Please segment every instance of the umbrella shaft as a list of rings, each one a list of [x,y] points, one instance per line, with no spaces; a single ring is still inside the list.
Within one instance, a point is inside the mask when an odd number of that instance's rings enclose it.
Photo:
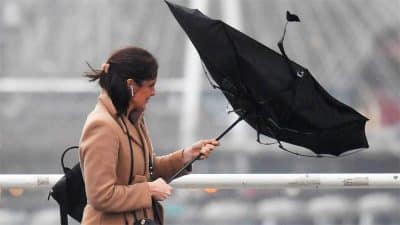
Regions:
[[[246,114],[246,113],[242,115],[233,123],[224,131],[215,139],[218,141],[224,136],[238,123],[242,120],[243,120]]]
[[[202,154],[200,154],[198,155],[186,164],[177,172],[169,179],[167,183],[169,183],[177,177],[185,170],[190,166],[197,160],[199,160]],[[243,120],[246,115],[246,113],[242,115],[233,123],[217,137],[216,140],[219,141],[223,137],[238,123],[242,120]]]

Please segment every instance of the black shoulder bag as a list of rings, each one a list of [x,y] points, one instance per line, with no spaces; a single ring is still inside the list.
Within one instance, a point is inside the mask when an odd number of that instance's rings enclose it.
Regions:
[[[61,225],[68,225],[68,214],[77,221],[81,222],[84,208],[87,202],[84,182],[79,162],[72,169],[64,166],[64,157],[67,152],[73,149],[79,150],[79,146],[73,146],[66,149],[62,154],[61,159],[61,163],[64,174],[64,176],[52,187],[48,197],[48,200],[52,195],[52,198],[56,200],[59,205],[60,209],[60,217]]]
[[[58,180],[49,193],[48,200],[51,196],[59,204],[60,210],[60,217],[61,225],[68,225],[68,215],[69,215],[80,223],[82,220],[83,212],[86,205],[87,201],[84,182],[81,170],[80,163],[77,163],[72,169],[65,166],[64,163],[64,157],[67,152],[73,149],[79,150],[79,146],[73,146],[66,149],[62,154],[61,159],[61,163],[64,175],[60,180]],[[131,162],[131,166],[130,177],[128,183],[129,185],[132,181],[132,178],[134,165],[133,164],[133,150],[128,129],[122,117],[121,119],[127,131],[127,135],[129,143],[131,156],[130,158]],[[160,215],[158,214],[160,206],[158,202],[153,201],[153,205],[155,205],[154,215],[159,225],[161,222]],[[155,222],[149,219],[139,219],[141,220],[136,220],[135,224],[144,225],[157,225]],[[153,167],[151,162],[150,167],[150,172],[152,172]],[[150,158],[150,162],[152,161]],[[127,225],[127,221],[125,221]]]

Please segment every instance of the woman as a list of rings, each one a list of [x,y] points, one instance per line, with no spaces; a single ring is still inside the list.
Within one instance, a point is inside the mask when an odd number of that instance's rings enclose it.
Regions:
[[[89,114],[83,129],[80,144],[80,160],[85,186],[88,203],[85,208],[82,221],[82,225],[130,225],[143,218],[155,219],[152,200],[163,201],[171,195],[172,187],[165,182],[186,163],[201,153],[202,159],[207,158],[214,148],[220,144],[215,140],[201,140],[191,146],[164,156],[154,156],[151,143],[143,117],[143,113],[150,98],[155,95],[155,89],[158,65],[156,60],[150,53],[143,49],[135,47],[127,47],[114,52],[100,70],[93,70],[85,75],[92,81],[98,80],[102,89],[95,109]]]

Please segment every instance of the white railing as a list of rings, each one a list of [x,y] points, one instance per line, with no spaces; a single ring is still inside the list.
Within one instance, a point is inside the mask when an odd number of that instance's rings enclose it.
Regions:
[[[206,188],[229,189],[240,189],[244,188],[265,189],[294,188],[309,189],[309,188],[328,189],[360,188],[375,189],[400,189],[400,173],[368,173],[358,174],[351,173],[347,174],[192,174],[177,179],[170,184],[176,188]],[[62,174],[4,174],[0,176],[0,188],[50,188],[57,180],[61,178]]]

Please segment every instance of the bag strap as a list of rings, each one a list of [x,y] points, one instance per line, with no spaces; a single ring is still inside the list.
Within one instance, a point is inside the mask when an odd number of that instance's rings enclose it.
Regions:
[[[122,117],[121,118],[121,119],[127,132],[127,135],[130,149],[131,155],[130,153],[131,162],[131,166],[130,175],[129,179],[128,184],[131,184],[132,182],[133,173],[134,169],[134,157],[133,148],[132,146],[130,133],[126,124]],[[132,212],[132,213],[134,217],[135,221],[138,221],[138,219],[137,215],[135,211]],[[143,210],[145,217],[147,217],[147,213],[145,209],[143,209]],[[125,224],[128,225],[128,222],[126,216],[125,219]],[[149,166],[151,169],[152,172],[152,162],[148,164],[150,165],[151,163],[151,167]],[[149,162],[152,161],[149,157]]]
[[[64,190],[62,192],[62,198],[66,200],[65,201],[66,205],[60,204],[60,219],[61,225],[68,225],[68,207],[69,209],[68,199],[66,195],[67,189],[66,191],[66,186],[64,186]],[[79,147],[77,146],[70,146],[72,147],[68,147],[62,154],[61,159],[61,163],[64,174],[65,177],[66,175],[66,174],[70,169],[65,166],[64,162],[64,158],[67,152],[73,149],[79,149]],[[50,197],[50,194],[49,195]]]
[[[132,145],[131,140],[131,136],[127,126],[122,116],[121,115],[121,120],[127,132],[127,136],[130,149],[130,174],[128,182],[128,184],[130,184],[132,183],[132,179],[134,170],[134,154]]]
[[[61,225],[68,225],[68,215],[66,207],[62,205],[60,205],[60,219]]]
[[[132,179],[134,170],[134,154],[132,145],[131,140],[131,136],[128,128],[122,116],[120,116],[120,118],[127,132],[127,136],[130,149],[130,173],[128,181],[128,185],[132,183]],[[125,225],[128,225],[128,221],[126,217],[126,214],[124,214]],[[137,216],[135,212],[133,210],[133,214],[136,221],[137,220]]]
[[[65,154],[69,151],[73,149],[79,149],[79,147],[77,146],[72,146],[70,147],[69,147],[65,150],[64,151],[62,154],[61,159],[61,163],[64,174],[67,173],[67,172],[69,168],[65,167],[64,160]]]
[[[131,167],[129,179],[128,184],[131,184],[132,182],[133,173],[134,169],[134,154],[132,145],[131,140],[131,136],[128,128],[122,116],[121,115],[121,120],[127,132],[128,141],[130,149]],[[153,162],[151,153],[149,151],[149,169],[150,175],[152,178],[153,174]],[[132,213],[134,217],[135,221],[138,221],[138,218],[135,210]],[[144,208],[143,210],[144,215],[147,219],[148,215],[147,212]],[[128,225],[128,222],[126,217],[124,214],[125,224]]]

